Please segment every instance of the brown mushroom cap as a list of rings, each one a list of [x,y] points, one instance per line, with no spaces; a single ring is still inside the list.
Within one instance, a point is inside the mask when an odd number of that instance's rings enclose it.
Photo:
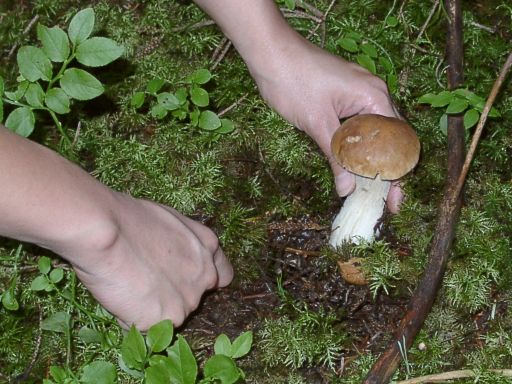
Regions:
[[[331,149],[334,157],[339,164],[349,171],[358,175],[373,178],[379,175],[382,180],[393,180],[398,179],[412,170],[418,161],[420,152],[420,142],[414,130],[404,120],[373,114],[365,114],[352,117],[343,122],[334,135],[331,142]]]

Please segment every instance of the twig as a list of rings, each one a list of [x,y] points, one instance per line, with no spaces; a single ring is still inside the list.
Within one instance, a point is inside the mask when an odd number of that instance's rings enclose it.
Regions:
[[[237,106],[244,100],[248,97],[249,93],[246,93],[243,95],[237,100],[232,104],[226,108],[222,110],[218,113],[218,116],[221,117],[228,112]]]
[[[223,39],[215,51],[212,57],[213,64],[212,65],[210,69],[211,70],[213,71],[220,63],[226,55],[232,45],[232,43],[229,39],[225,38],[223,38]]]
[[[415,40],[418,42],[420,38],[426,30],[431,20],[440,4],[440,0],[435,0],[433,5],[427,18],[421,28]]]
[[[22,35],[25,35],[29,33],[29,32],[38,20],[39,19],[39,15],[35,15],[30,21],[26,28],[23,30]],[[7,60],[10,60],[19,45],[19,43],[15,43],[10,50],[7,56]]]
[[[16,377],[15,382],[24,382],[28,380],[31,372],[39,355],[39,353],[42,341],[42,334],[43,328],[42,330],[43,312],[39,306],[39,329],[33,354],[31,360],[28,365],[25,369],[20,375]]]
[[[79,134],[80,136],[81,126],[81,121],[79,121],[77,125],[77,127],[75,133],[74,138],[71,144],[71,148],[73,148],[76,144],[78,140]]]
[[[470,370],[457,370],[453,371],[428,375],[401,381],[396,382],[396,384],[412,384],[433,383],[444,382],[449,380],[453,380],[472,377],[476,377],[477,375],[474,371]],[[489,371],[507,377],[512,377],[512,369],[494,369]]]
[[[322,252],[318,251],[313,251],[305,250],[289,247],[285,247],[284,251],[287,252],[293,253],[298,255],[306,257],[311,256],[321,256],[322,254]]]
[[[320,26],[326,27],[325,26],[325,22],[327,18],[327,16],[330,12],[335,4],[336,0],[331,0],[331,2],[328,7],[324,14],[323,14],[321,18],[321,22],[317,22],[317,24],[309,33],[307,37],[308,39],[314,35]],[[323,47],[325,39],[325,29],[323,29],[323,34],[321,44],[322,48]]]

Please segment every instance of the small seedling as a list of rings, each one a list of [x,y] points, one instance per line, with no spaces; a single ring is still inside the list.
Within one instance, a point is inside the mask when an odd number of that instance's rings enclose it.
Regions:
[[[183,336],[178,335],[174,342],[174,329],[171,321],[165,320],[152,326],[145,337],[133,326],[132,326],[122,342],[119,363],[121,369],[136,378],[145,379],[146,384],[173,383],[181,384],[208,383],[215,383],[232,384],[244,379],[245,375],[241,369],[236,366],[235,359],[245,356],[250,351],[252,344],[252,332],[246,332],[235,339],[232,343],[226,335],[222,334],[216,338],[214,349],[216,353],[205,362],[201,378],[199,378],[198,365],[189,345]]]
[[[423,104],[428,104],[436,108],[446,108],[440,119],[440,129],[443,134],[447,135],[448,115],[463,114],[464,128],[468,130],[477,124],[485,104],[485,100],[467,89],[461,88],[452,91],[444,90],[438,93],[428,93],[422,96],[418,99],[418,103]],[[489,117],[500,117],[501,115],[497,109],[492,107],[489,113]]]
[[[3,121],[3,104],[6,103],[17,107],[7,115],[5,122],[6,127],[22,136],[27,137],[33,132],[36,120],[35,111],[46,111],[50,115],[67,145],[71,143],[58,116],[69,113],[72,99],[82,101],[96,98],[104,92],[104,86],[95,76],[83,69],[69,67],[75,60],[80,64],[87,67],[102,67],[112,62],[123,54],[124,49],[113,40],[103,37],[90,37],[95,23],[95,14],[92,8],[87,8],[77,13],[71,20],[67,33],[58,26],[50,28],[41,24],[37,25],[37,35],[42,47],[30,46],[22,46],[17,52],[17,61],[19,72],[17,88],[13,91],[4,91],[4,81],[0,77],[0,122]],[[60,63],[60,67],[56,72],[53,68]]]
[[[133,108],[138,109],[144,105],[147,96],[153,99],[150,108],[150,112],[151,116],[157,119],[164,119],[169,113],[175,118],[181,121],[188,119],[190,125],[211,133],[217,138],[222,134],[230,133],[235,129],[232,120],[221,118],[214,112],[205,108],[210,104],[209,92],[201,86],[209,82],[212,77],[211,73],[206,69],[199,69],[194,72],[184,80],[182,85],[174,92],[162,91],[167,83],[164,79],[156,78],[149,81],[144,91],[139,91],[134,94],[131,99],[130,104]]]

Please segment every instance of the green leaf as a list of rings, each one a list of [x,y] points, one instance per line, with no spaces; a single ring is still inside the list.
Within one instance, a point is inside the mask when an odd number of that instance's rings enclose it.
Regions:
[[[167,361],[163,362],[162,361],[157,364],[153,364],[149,367],[144,370],[145,384],[158,384],[181,383],[175,379],[171,377],[171,374],[168,367],[168,358],[161,356]]]
[[[208,93],[205,89],[198,87],[194,87],[190,90],[190,94],[192,102],[199,107],[204,107],[208,106],[209,102],[209,97]]]
[[[448,124],[448,116],[447,114],[443,114],[440,119],[439,123],[440,131],[445,135],[443,136],[447,136]]]
[[[165,80],[159,78],[155,78],[151,80],[150,80],[147,85],[146,87],[146,91],[151,94],[156,94],[162,87],[165,83]]]
[[[223,134],[227,134],[233,132],[235,128],[234,124],[231,120],[227,119],[221,119],[221,127],[215,130],[215,133]]]
[[[236,338],[233,342],[232,347],[232,358],[234,359],[239,358],[247,354],[250,350],[252,346],[253,340],[253,335],[252,331],[247,331],[242,334]]]
[[[41,329],[45,330],[64,333],[69,331],[71,318],[69,313],[65,312],[58,312],[45,319],[41,323]]]
[[[98,331],[94,329],[88,328],[87,326],[83,326],[78,332],[78,337],[86,344],[98,344],[102,342],[104,338],[101,332]]]
[[[170,344],[172,340],[173,336],[173,326],[172,321],[168,320],[164,320],[150,327],[147,334],[146,339],[147,346],[149,347],[152,352],[160,352],[166,349]]]
[[[158,104],[162,105],[166,110],[173,110],[177,109],[180,105],[179,101],[175,95],[169,92],[163,92],[159,94],[158,93],[157,98]]]
[[[459,98],[453,98],[451,102],[449,104],[447,108],[445,113],[450,114],[457,114],[463,112],[467,108],[469,104],[467,100]]]
[[[392,62],[387,58],[383,56],[379,56],[378,59],[378,63],[382,66],[386,73],[387,72],[392,72],[394,68]]]
[[[125,372],[131,376],[139,379],[143,379],[144,377],[144,373],[139,370],[129,368],[124,361],[121,355],[118,355],[118,360],[117,362],[120,369],[124,372]]]
[[[157,104],[152,107],[150,112],[151,116],[157,119],[162,119],[168,114],[168,110],[164,106],[160,104]]]
[[[70,49],[68,37],[66,33],[61,28],[57,26],[50,28],[38,23],[37,30],[37,35],[42,44],[42,50],[52,62],[64,62],[68,57],[70,53]]]
[[[188,93],[186,88],[182,87],[176,90],[175,95],[179,101],[180,105],[184,105],[187,100]]]
[[[213,112],[209,110],[205,110],[200,113],[198,122],[198,126],[202,129],[210,131],[218,128],[221,126],[221,122],[219,117]]]
[[[232,347],[231,342],[228,337],[228,336],[224,334],[220,334],[216,339],[214,344],[214,348],[215,354],[220,355],[218,354],[224,355],[230,357],[232,356]]]
[[[460,96],[465,98],[469,101],[471,101],[474,97],[478,97],[475,94],[467,89],[463,88],[458,88],[460,89],[453,90],[452,93]]]
[[[32,281],[30,289],[34,291],[40,291],[45,290],[49,287],[51,286],[50,282],[47,276],[45,275],[39,275]]]
[[[141,91],[135,93],[134,94],[131,99],[130,102],[131,107],[135,108],[136,109],[140,108],[144,103],[145,99],[145,93]]]
[[[144,339],[140,332],[132,325],[129,331],[124,338],[121,345],[121,355],[123,360],[128,367],[135,369],[142,370],[146,356],[147,351]]]
[[[168,366],[171,376],[178,382],[182,384],[195,384],[198,370],[196,360],[186,340],[179,334],[177,340],[167,351],[170,360]]]
[[[359,51],[359,47],[357,43],[354,39],[346,37],[345,37],[338,39],[337,43],[340,47],[349,52],[354,53],[358,52]]]
[[[436,97],[436,94],[432,93],[428,93],[423,95],[418,99],[418,103],[421,104],[432,104],[434,101]]]
[[[208,82],[211,78],[212,76],[209,70],[202,68],[204,69],[199,69],[197,70],[189,76],[188,75],[187,81],[196,84],[204,84]]]
[[[31,46],[22,46],[17,53],[17,61],[20,73],[27,81],[34,82],[40,79],[47,81],[50,81],[52,74],[52,65],[49,59],[43,51],[39,48]]]
[[[17,88],[15,92],[4,92],[5,96],[11,100],[15,101],[19,101],[25,94],[30,84],[28,81],[23,81],[19,83]]]
[[[391,93],[393,93],[397,90],[398,86],[398,78],[396,74],[394,73],[390,73],[386,76],[386,80],[389,90],[390,88]]]
[[[62,268],[56,268],[52,270],[49,275],[50,281],[51,281],[55,284],[59,283],[63,278],[64,274],[64,272]]]
[[[83,70],[75,68],[70,68],[65,71],[60,81],[61,88],[72,98],[79,100],[89,100],[101,95],[104,91],[103,85],[91,74]]]
[[[376,74],[376,66],[375,62],[371,57],[366,54],[359,54],[356,58],[357,62],[364,68],[365,68],[373,74]]]
[[[362,36],[361,34],[354,31],[351,31],[347,33],[346,32],[345,37],[353,40],[359,43],[362,41]]]
[[[112,40],[104,37],[93,37],[84,41],[77,46],[76,53],[76,57],[77,61],[84,65],[92,67],[99,67],[107,65],[117,59],[123,54],[124,48]]]
[[[51,377],[58,383],[64,383],[67,378],[68,378],[68,374],[66,370],[64,368],[55,366],[51,366],[49,370],[50,372]]]
[[[51,260],[50,258],[46,256],[43,256],[38,259],[38,268],[41,274],[48,274],[51,268]]]
[[[434,96],[432,100],[431,105],[434,107],[443,107],[447,105],[452,101],[454,97],[451,92],[447,91],[441,91],[441,92]]]
[[[12,111],[7,118],[5,122],[5,126],[14,132],[20,135],[20,136],[27,137],[33,132],[35,124],[35,117],[33,113],[31,108],[25,107],[19,107]]]
[[[80,383],[89,384],[111,384],[116,382],[117,375],[115,367],[112,363],[104,361],[95,361],[83,367],[82,375],[80,377]]]
[[[391,27],[394,27],[398,25],[399,21],[397,17],[393,16],[390,16],[386,18],[386,24]]]
[[[370,57],[374,59],[378,57],[378,53],[377,50],[373,44],[366,43],[361,45],[361,51]]]
[[[33,107],[38,108],[44,107],[43,106],[45,94],[42,88],[39,83],[31,83],[28,88],[25,94],[25,98],[28,104]]]
[[[199,117],[201,113],[199,109],[196,107],[195,106],[194,110],[189,113],[190,122],[193,127],[197,126],[199,122]]]
[[[480,117],[480,115],[478,111],[472,108],[466,111],[463,118],[464,126],[465,129],[468,129],[474,126],[478,121]]]
[[[241,376],[240,370],[237,367],[233,360],[229,357],[222,355],[215,355],[206,361],[204,368],[204,376],[207,378],[215,378],[221,381],[222,384],[232,384],[239,380]]]
[[[69,26],[68,30],[68,34],[71,41],[75,46],[86,40],[91,34],[93,30],[95,22],[95,16],[93,8],[87,8],[78,12],[72,19]]]
[[[45,102],[46,106],[53,111],[58,114],[65,114],[70,112],[70,101],[69,97],[66,92],[65,92],[60,88],[52,88],[46,93]]]
[[[488,115],[490,117],[500,117],[501,115],[499,111],[494,107],[491,107],[491,108]]]
[[[6,309],[11,311],[15,311],[19,309],[19,305],[18,302],[15,297],[13,289],[9,289],[2,294],[1,298],[2,304]]]

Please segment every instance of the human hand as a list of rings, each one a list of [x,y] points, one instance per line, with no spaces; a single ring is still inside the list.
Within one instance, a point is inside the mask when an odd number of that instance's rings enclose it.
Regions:
[[[228,285],[233,277],[233,269],[219,246],[217,237],[209,228],[180,214],[173,209],[148,201],[135,199],[119,193],[116,198],[118,205],[113,208],[116,219],[114,229],[108,222],[104,227],[103,235],[96,236],[92,243],[87,240],[73,241],[73,246],[55,250],[72,262],[78,277],[100,303],[117,318],[122,327],[129,328],[133,323],[139,330],[146,330],[155,323],[163,319],[170,319],[176,327],[181,325],[187,316],[196,309],[204,292],[210,289]],[[78,249],[73,247],[79,245]]]
[[[360,66],[346,61],[323,50],[297,35],[296,37],[288,39],[281,49],[274,51],[275,55],[272,60],[248,60],[248,65],[263,97],[281,116],[306,133],[316,142],[328,159],[335,177],[336,189],[341,197],[349,194],[355,189],[355,179],[353,175],[342,168],[332,157],[330,146],[331,138],[340,124],[339,120],[357,114],[371,113],[394,117],[400,117],[391,100],[385,82]],[[387,204],[391,212],[397,212],[403,195],[398,184],[394,182],[388,195]]]

